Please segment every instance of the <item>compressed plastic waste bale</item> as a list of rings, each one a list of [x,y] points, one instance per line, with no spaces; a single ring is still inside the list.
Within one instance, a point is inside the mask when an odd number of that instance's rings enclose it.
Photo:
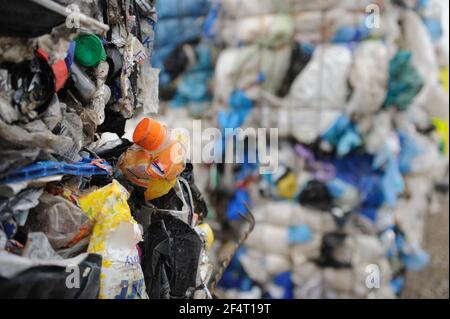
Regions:
[[[71,294],[49,281],[49,290],[42,289],[42,297],[97,297],[106,298],[147,297],[137,247],[142,233],[132,217],[127,203],[128,195],[122,187],[110,198],[101,197],[102,191],[114,191],[107,188],[96,191],[92,196],[106,203],[100,204],[87,195],[80,199],[86,214],[76,205],[76,194],[84,193],[87,187],[109,185],[114,168],[98,157],[104,154],[115,163],[129,144],[121,138],[121,126],[127,118],[132,116],[136,108],[143,108],[145,112],[157,112],[157,71],[151,68],[156,12],[152,1],[121,2],[116,0],[106,2],[77,0],[54,3],[54,7],[64,10],[60,5],[70,5],[67,9],[78,11],[76,18],[68,10],[64,16],[54,15],[53,11],[31,2],[19,1],[0,10],[5,24],[1,31],[9,37],[0,40],[0,138],[2,162],[0,173],[2,195],[1,204],[1,228],[7,242],[0,246],[11,252],[24,254],[29,257],[58,258],[52,248],[61,256],[68,257],[79,256],[89,249],[105,256],[100,284],[100,255],[97,267],[97,282],[85,283],[93,269],[82,269],[82,284],[89,292],[75,288]],[[42,187],[53,194],[55,182],[65,190],[58,196],[46,193],[42,196]],[[28,274],[20,284],[30,283],[35,294],[40,287],[34,285],[32,274]],[[60,284],[64,269],[59,270],[50,265],[49,269],[55,273],[54,280]],[[40,285],[45,281],[40,278],[39,271],[50,279],[48,269],[33,270]],[[23,277],[19,277],[7,283],[14,296],[17,287],[13,285]],[[33,14],[44,13],[46,18],[39,21],[27,18]],[[10,25],[10,15],[28,19]],[[28,219],[28,210],[39,204]],[[89,223],[96,225],[91,237]],[[33,233],[29,231],[41,231],[45,233]],[[30,292],[24,288],[24,296]],[[111,188],[118,187],[114,181]],[[99,172],[102,176],[92,176]]]
[[[143,240],[141,229],[132,216],[127,201],[129,195],[124,187],[114,180],[112,184],[91,193],[80,198],[80,207],[94,224],[88,252],[103,255],[102,268],[102,278],[100,286],[100,299],[143,299],[148,298],[145,287],[144,277],[140,263],[140,259],[136,245]]]
[[[250,1],[223,0],[222,29],[215,36],[227,46],[219,57],[216,70],[215,104],[230,116],[219,117],[219,127],[278,127],[280,135],[291,140],[289,147],[295,148],[297,154],[292,154],[279,147],[280,158],[299,157],[288,161],[292,176],[285,170],[260,178],[257,183],[236,181],[232,185],[239,190],[228,201],[228,219],[238,219],[236,212],[243,209],[242,201],[250,206],[255,216],[256,228],[245,243],[248,252],[239,253],[241,264],[232,263],[222,283],[226,296],[247,296],[253,293],[259,296],[285,298],[293,288],[296,298],[393,298],[400,293],[404,282],[403,271],[424,269],[429,258],[420,245],[427,200],[433,192],[433,183],[439,174],[445,175],[446,160],[441,154],[449,137],[446,133],[448,96],[438,79],[438,60],[445,69],[446,64],[445,49],[438,43],[440,11],[431,1],[382,1],[374,5],[369,1]],[[279,68],[284,75],[278,97],[267,83],[278,78],[269,72],[263,75],[265,82],[258,82],[254,65],[248,61],[262,51],[284,45],[290,47],[292,58],[287,69]],[[289,270],[280,265],[280,273],[269,273],[267,259],[257,256],[277,255],[294,261]],[[366,281],[367,269],[377,264],[383,276],[380,287],[372,289]],[[296,64],[294,60],[302,60],[298,47],[308,52],[311,58]],[[281,27],[284,21],[293,21],[293,37],[289,40],[290,29]],[[236,103],[237,91],[251,103]],[[219,171],[218,175],[229,183],[230,176]],[[414,183],[421,183],[417,190],[410,191]],[[236,164],[234,173],[240,176],[240,168]],[[257,285],[267,294],[258,295]],[[250,262],[250,253],[256,261]]]
[[[177,65],[179,70],[187,68],[187,60],[177,60],[181,56],[174,53],[185,44],[191,44],[195,46],[199,41],[202,35],[204,22],[211,6],[211,0],[205,0],[198,1],[188,0],[171,0],[163,3],[156,2],[156,9],[158,12],[158,23],[156,27],[155,48],[153,63],[156,67],[161,69],[160,78],[161,87],[167,87],[180,74],[175,74],[170,70],[174,69],[170,65]]]

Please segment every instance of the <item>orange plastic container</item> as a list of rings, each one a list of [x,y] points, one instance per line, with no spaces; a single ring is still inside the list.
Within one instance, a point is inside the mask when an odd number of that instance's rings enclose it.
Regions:
[[[136,144],[149,151],[155,151],[164,144],[168,134],[167,129],[160,123],[154,120],[149,118],[145,118],[139,123],[135,129],[133,136],[133,142]]]
[[[146,118],[139,123],[134,132],[133,136],[133,140],[136,145],[130,147],[120,160],[119,167],[125,177],[137,185],[144,187],[148,187],[151,181],[155,179],[160,180],[164,180],[172,182],[176,177],[184,171],[186,163],[186,153],[185,149],[180,141],[171,138],[169,130],[160,123],[152,119]]]

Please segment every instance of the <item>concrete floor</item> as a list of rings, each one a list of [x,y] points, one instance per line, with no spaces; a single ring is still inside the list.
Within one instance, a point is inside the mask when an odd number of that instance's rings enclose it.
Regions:
[[[427,269],[420,273],[410,273],[407,277],[407,285],[402,297],[406,299],[449,299],[449,214],[448,197],[443,207],[443,211],[438,214],[429,216],[426,228],[424,247],[431,256],[431,261]]]

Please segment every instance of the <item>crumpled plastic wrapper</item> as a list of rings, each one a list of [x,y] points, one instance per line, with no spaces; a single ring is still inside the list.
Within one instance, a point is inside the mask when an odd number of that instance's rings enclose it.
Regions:
[[[103,255],[102,272],[102,278],[100,288],[100,299],[147,299],[144,278],[136,245],[142,240],[142,231],[132,216],[127,202],[129,195],[126,189],[115,180],[113,183],[80,198],[80,206],[89,218],[94,222],[94,226],[89,246],[88,252]]]
[[[55,250],[63,248],[73,240],[76,235],[80,232],[80,228],[87,222],[87,218],[81,209],[77,206],[62,197],[52,195],[48,193],[44,193],[39,200],[39,205],[32,210],[29,215],[26,226],[32,232],[41,232],[45,233],[50,243]]]

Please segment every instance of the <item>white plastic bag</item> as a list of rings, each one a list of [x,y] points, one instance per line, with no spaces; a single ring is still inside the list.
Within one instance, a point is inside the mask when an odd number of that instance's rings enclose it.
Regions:
[[[321,45],[316,48],[311,61],[308,64],[295,80],[290,91],[287,106],[294,108],[310,108],[318,110],[325,109],[333,109],[342,110],[346,104],[348,93],[348,87],[347,82],[352,60],[352,56],[350,51],[347,47],[338,45]]]

